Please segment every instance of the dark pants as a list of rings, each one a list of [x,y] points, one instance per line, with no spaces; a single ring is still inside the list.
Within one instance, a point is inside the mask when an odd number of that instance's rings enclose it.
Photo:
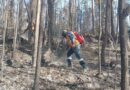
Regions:
[[[79,61],[80,65],[84,68],[86,68],[86,65],[83,58],[81,58],[80,51],[80,45],[78,45],[78,46],[74,48],[70,48],[67,53],[67,56],[68,66],[71,66],[71,61],[72,57],[71,57],[73,53],[74,53],[77,58]]]
[[[74,48],[70,48],[67,53],[67,58],[71,57],[73,53],[74,53],[78,60],[79,59],[80,60],[81,59],[80,52],[80,45],[78,45],[78,46]]]

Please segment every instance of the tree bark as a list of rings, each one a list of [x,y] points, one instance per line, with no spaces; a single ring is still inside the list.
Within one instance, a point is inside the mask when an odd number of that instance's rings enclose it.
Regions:
[[[119,7],[118,6],[119,14],[119,29],[120,43],[120,48],[121,52],[120,50],[121,56],[121,90],[129,90],[129,85],[128,81],[129,83],[128,72],[128,56],[127,51],[128,53],[127,48],[128,50],[127,45],[127,39],[128,41],[127,34],[127,30],[126,26],[125,19],[126,18],[124,14],[126,13],[124,13],[125,7],[125,2],[126,1],[122,0],[117,1],[120,3],[118,3]]]
[[[19,24],[19,28],[17,29],[19,29],[18,34],[18,45],[17,43],[18,47],[20,47],[21,43],[20,36],[22,30],[22,26],[23,24],[22,23],[23,19],[22,15],[23,17],[23,0],[20,0],[19,3],[19,22],[18,20]]]
[[[3,41],[2,54],[2,59],[0,61],[2,74],[1,75],[3,79],[3,62],[5,55],[5,48],[6,42],[5,44],[6,38],[6,36],[8,23],[7,20],[8,22],[8,15],[6,10],[4,16],[5,14],[5,22],[3,34]]]
[[[42,54],[42,49],[43,35],[43,28],[40,27],[42,27],[41,23],[39,22],[44,22],[44,18],[43,20],[41,19],[42,15],[43,1],[43,0],[38,0],[38,7],[37,10],[38,8],[37,13],[36,30],[36,37],[35,37],[38,42],[37,45],[37,51],[36,55],[37,55],[36,59],[36,63],[35,74],[34,85],[33,89],[35,90],[39,90],[39,82],[40,70],[40,66]],[[44,1],[45,4],[45,0]],[[43,23],[42,24],[45,25]]]
[[[13,58],[14,56],[16,51],[17,45],[17,40],[18,34],[19,22],[19,5],[17,5],[17,13],[15,25],[14,37],[13,44],[14,45],[13,48]]]
[[[115,43],[116,39],[116,35],[114,25],[114,21],[113,23],[114,19],[113,16],[114,18],[113,11],[114,13],[113,9],[113,5],[112,4],[113,0],[111,0],[111,34],[114,41]]]
[[[52,45],[53,35],[53,30],[54,16],[54,0],[48,0],[48,17],[49,15],[48,22],[48,37],[49,41],[48,39],[49,45],[49,47],[52,51],[52,47],[51,43]]]
[[[95,35],[95,7],[94,0],[92,0],[92,30]]]
[[[71,1],[73,0],[69,0],[69,30],[72,30],[72,10],[71,12],[72,5]]]
[[[38,51],[37,52],[38,36],[37,36],[38,34],[37,33],[39,32],[36,29],[35,25],[36,25],[36,17],[37,15],[36,14],[37,13],[37,4],[38,3],[37,0],[32,0],[32,2],[31,2],[31,23],[30,24],[31,27],[30,27],[31,28],[29,32],[30,42],[33,42],[31,43],[32,44],[32,52],[33,52],[33,55],[32,55],[32,63],[34,68],[36,66],[37,53]],[[33,41],[33,39],[35,40]],[[33,31],[35,31],[33,32]],[[35,33],[34,33],[35,32]],[[34,35],[33,34],[34,34]],[[33,35],[33,36],[32,36]]]
[[[105,5],[107,5],[106,10],[106,15],[105,28],[105,32],[103,33],[104,35],[103,36],[103,40],[101,54],[101,64],[104,65],[105,63],[105,58],[106,60],[105,56],[106,58],[105,53],[105,49],[107,44],[108,38],[108,36],[110,36],[111,22],[111,13],[110,15],[111,11],[111,1],[109,0],[107,0],[107,4]]]
[[[31,14],[32,20],[36,20],[37,14],[37,5],[38,1],[36,0],[32,0],[31,3]]]
[[[13,16],[14,16],[13,12],[14,14],[14,8],[13,10],[14,4],[14,0],[9,0],[8,3],[8,26],[6,27],[13,27],[14,25]]]
[[[101,54],[100,56],[101,51],[100,47],[101,43],[100,43],[102,31],[101,26],[101,0],[99,0],[99,36],[98,43],[99,53],[98,57],[99,65],[99,74],[101,74]]]

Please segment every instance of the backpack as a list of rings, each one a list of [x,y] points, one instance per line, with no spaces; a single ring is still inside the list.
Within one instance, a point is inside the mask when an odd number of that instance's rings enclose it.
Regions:
[[[76,37],[76,39],[81,43],[79,44],[84,44],[85,43],[85,39],[84,39],[83,35],[82,35],[75,31],[76,32],[73,32]]]

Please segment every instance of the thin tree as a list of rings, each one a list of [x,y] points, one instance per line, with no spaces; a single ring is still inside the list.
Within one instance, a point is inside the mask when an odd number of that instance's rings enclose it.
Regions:
[[[36,18],[37,14],[36,16],[37,10],[37,0],[32,0],[30,1],[30,5],[28,8],[26,1],[27,0],[24,0],[25,5],[26,7],[28,18],[28,26],[26,30],[24,31],[25,33],[28,29],[28,40],[30,44],[30,45],[32,48],[32,53],[33,51],[32,58],[32,64],[34,68],[36,65],[36,58],[37,56],[36,57],[37,49],[37,45],[38,41],[36,39],[38,38],[35,38],[36,32],[35,31],[36,27],[35,26],[36,22]]]
[[[15,3],[14,5],[14,0],[7,0],[7,8],[8,6],[7,11],[8,16],[7,19],[7,23],[8,21],[7,28],[6,36],[7,34],[6,41],[8,41],[7,44],[8,42],[7,46],[10,47],[8,49],[10,52],[13,47],[11,46],[13,46],[13,42],[10,42],[7,40],[12,39],[13,39],[14,25],[14,7]],[[13,54],[12,52],[11,54]]]
[[[28,29],[29,27],[28,31],[29,29],[28,35],[28,39],[31,46],[33,47],[33,43],[35,45],[33,41],[32,40],[34,39],[33,36],[34,38],[33,31],[35,31],[35,28],[33,24],[35,24],[36,18],[37,2],[37,0],[31,0],[30,2],[29,15],[30,17],[28,19],[28,24],[29,22]]]
[[[75,20],[76,16],[76,4],[75,0],[72,0],[72,7],[71,5],[72,9],[72,12],[71,10],[72,16],[72,30],[75,30],[76,26],[75,24],[76,20],[75,22],[76,18]]]
[[[92,28],[93,34],[95,31],[95,5],[94,0],[92,0]]]
[[[37,0],[31,0],[31,16],[33,22],[36,18],[37,14]]]
[[[17,40],[18,34],[19,22],[19,5],[18,3],[17,8],[16,18],[15,27],[14,35],[13,46],[13,57],[14,57],[16,50]]]
[[[28,18],[27,23],[28,21],[28,26],[26,30],[24,31],[25,33],[28,29],[28,40],[30,44],[30,46],[34,47],[33,46],[33,44],[34,44],[32,40],[35,38],[33,38],[34,36],[33,31],[35,31],[35,26],[34,28],[35,24],[34,26],[36,20],[36,16],[37,4],[37,0],[30,0],[29,4],[26,3],[26,0],[24,0],[24,2],[26,9]]]
[[[32,58],[32,63],[34,68],[36,66],[37,52],[38,52],[37,49],[38,40],[37,39],[37,31],[35,31],[36,27],[35,29],[36,19],[37,5],[37,0],[32,0],[31,3],[31,20],[30,27],[31,25],[30,29],[31,28],[30,30],[32,30],[28,33],[30,33],[30,40],[32,43],[31,42],[32,46],[32,51],[33,53]],[[34,34],[33,36],[33,32],[35,32]],[[32,41],[34,38],[34,42]],[[36,38],[35,39],[35,37],[36,37]]]
[[[19,22],[18,20],[19,24],[18,26],[19,26],[18,30],[19,28],[18,33],[18,41],[17,44],[19,48],[21,44],[20,36],[22,29],[23,22],[22,24],[23,18],[23,9],[24,5],[23,4],[23,0],[20,0],[19,3],[19,17],[18,15],[19,19]]]
[[[101,52],[101,64],[104,65],[105,63],[105,58],[106,60],[105,56],[106,58],[105,53],[105,51],[108,39],[109,35],[110,37],[110,32],[109,34],[111,27],[111,23],[110,25],[111,17],[111,13],[110,15],[111,11],[111,6],[110,8],[111,4],[111,1],[109,0],[107,0],[106,7],[106,13],[105,26],[105,30],[103,34],[103,40]]]
[[[118,2],[118,6],[119,20],[119,30],[120,44],[120,48],[121,52],[120,50],[121,56],[121,90],[129,90],[129,86],[128,71],[129,73],[128,68],[128,51],[127,48],[128,50],[127,45],[127,39],[128,41],[127,34],[127,30],[125,22],[125,19],[128,14],[129,11],[130,13],[130,7],[127,7],[126,9],[125,4],[125,0],[119,0]]]
[[[37,47],[38,51],[37,49],[38,53],[37,51],[36,63],[35,76],[34,82],[34,86],[33,89],[35,90],[39,90],[39,83],[40,69],[40,65],[42,54],[42,48],[43,34],[43,28],[40,27],[42,27],[41,23],[39,22],[44,22],[45,17],[42,21],[42,17],[41,19],[42,15],[42,10],[43,6],[42,8],[43,4],[43,0],[38,0],[38,2],[37,6],[38,6],[37,10],[37,14],[36,27],[36,37],[34,38],[37,38],[38,42]],[[44,4],[45,2],[45,0],[44,0]],[[45,25],[43,23],[42,24]]]
[[[6,2],[8,2],[8,27],[13,27],[14,25],[13,26],[14,22],[13,18],[14,14],[14,8],[13,10],[14,6],[14,0],[10,0]]]
[[[2,58],[0,62],[1,66],[2,74],[1,73],[3,79],[3,62],[5,55],[5,47],[6,43],[5,42],[6,38],[7,28],[8,22],[7,21],[8,15],[6,10],[4,16],[5,14],[5,20],[3,33],[3,41],[2,54]],[[7,8],[6,7],[6,9],[7,9]]]
[[[77,32],[78,30],[80,32],[81,27],[80,24],[81,26],[80,19],[81,16],[80,11],[80,1],[78,0],[77,13],[77,26],[76,24],[77,28]]]
[[[113,7],[112,3],[113,5],[113,0],[111,0],[111,34],[114,41],[115,43],[116,39],[116,34],[114,26],[114,17],[113,19],[114,15]]]
[[[69,0],[69,30],[72,30],[72,10],[71,12],[72,5],[71,1],[73,0]]]
[[[53,29],[54,19],[53,21],[54,17],[54,0],[48,0],[48,37],[49,41],[48,39],[49,45],[49,47],[52,51],[52,46],[51,43],[52,45],[53,35]]]
[[[100,51],[101,53],[100,46],[100,41],[102,32],[101,25],[101,0],[99,0],[99,36],[98,43],[99,53],[98,57],[99,65],[99,76],[101,73],[101,58]]]

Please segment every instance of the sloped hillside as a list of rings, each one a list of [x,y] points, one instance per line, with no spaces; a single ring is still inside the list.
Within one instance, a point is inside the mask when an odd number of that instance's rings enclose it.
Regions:
[[[56,56],[58,55],[53,53],[49,50],[44,53],[44,57],[46,61],[46,65],[42,66],[41,65],[40,80],[40,90],[108,90],[116,88],[116,90],[119,90],[120,88],[120,64],[117,64],[116,69],[115,71],[115,68],[107,67],[109,66],[102,67],[102,74],[100,75],[98,75],[98,66],[99,68],[98,61],[98,49],[96,45],[89,45],[87,44],[81,49],[81,53],[87,63],[87,65],[89,68],[88,73],[83,73],[83,71],[79,64],[78,60],[77,60],[74,55],[73,64],[73,68],[69,68],[67,67],[66,56],[66,52],[62,52],[61,56]],[[9,67],[9,58],[7,58],[9,55],[5,57],[8,59],[4,61],[3,62],[3,66],[0,71],[1,78],[0,79],[0,90],[31,90],[33,86],[35,70],[35,68],[31,67],[31,56],[27,54],[20,51],[17,51],[17,52],[14,59],[13,58],[12,63]],[[115,56],[111,56],[113,57],[107,58],[110,60],[111,59]],[[110,51],[111,54],[115,52]]]

